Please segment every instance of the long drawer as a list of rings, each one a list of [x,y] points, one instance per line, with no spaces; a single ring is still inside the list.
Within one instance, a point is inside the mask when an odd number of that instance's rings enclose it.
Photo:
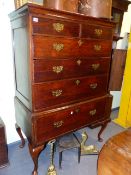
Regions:
[[[48,107],[53,106],[64,103],[70,102],[75,100],[79,100],[85,98],[92,98],[96,96],[100,96],[104,94],[106,94],[108,82],[108,75],[103,75],[101,76],[97,76],[81,77],[70,79],[56,81],[52,81],[43,83],[37,83],[33,85],[33,102],[35,110]]]
[[[55,80],[70,78],[84,76],[92,75],[107,74],[109,73],[110,62],[110,58],[103,59],[101,58],[95,59],[97,58],[92,59],[88,58],[89,59],[48,59],[34,60],[34,82],[39,82]]]
[[[41,115],[36,117],[35,123],[36,133],[36,137],[35,135],[36,141],[36,143],[39,144],[44,141],[48,141],[48,139],[51,139],[80,128],[94,123],[97,121],[101,120],[103,118],[108,116],[105,114],[106,110],[106,106],[109,102],[108,101],[110,97],[106,96],[96,99],[95,99],[88,101],[83,102],[74,104],[74,105],[66,107],[55,112],[53,112]]]
[[[84,23],[77,21],[67,21],[62,19],[56,20],[57,19],[44,18],[35,16],[34,15],[32,19],[33,29],[33,33],[48,35],[53,36],[61,36],[78,37],[90,38],[103,39],[107,39],[111,40],[112,38],[112,29],[104,26],[99,25],[91,24],[84,22]]]
[[[95,57],[109,57],[111,56],[112,42],[111,40],[98,40],[84,39],[70,38],[52,37],[48,37],[40,35],[35,35],[33,36],[34,50],[34,59],[47,58],[77,58],[82,57],[80,58]]]

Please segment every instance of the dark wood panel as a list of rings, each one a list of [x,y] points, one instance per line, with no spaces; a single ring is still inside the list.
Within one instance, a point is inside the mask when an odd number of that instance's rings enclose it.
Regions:
[[[125,66],[126,60],[127,50],[117,49],[115,49],[112,56],[111,72],[110,76],[109,89],[111,91],[121,91],[121,88],[123,80]]]
[[[90,124],[98,120],[104,116],[105,108],[105,103],[107,99],[108,98],[101,98],[98,100],[92,100],[91,102],[87,101],[82,104],[77,104],[73,107],[63,110],[49,114],[41,116],[37,119],[36,123],[36,127],[38,128],[36,133],[37,143],[41,143],[44,139],[45,141],[48,140],[50,138],[52,138],[60,136],[61,134],[70,132],[74,130]],[[100,106],[103,106],[101,109]],[[43,129],[44,127],[44,131]]]
[[[110,58],[104,58],[106,59],[101,58],[95,59],[97,58],[92,59],[89,58],[85,59],[69,59],[71,60],[65,59],[48,59],[34,60],[34,82],[39,82],[55,80],[63,79],[67,78],[71,78],[75,77],[91,75],[108,74],[109,72],[110,62]]]
[[[105,20],[101,18],[97,18],[89,16],[78,14],[80,13],[73,13],[65,11],[60,11],[53,9],[48,9],[43,7],[45,6],[38,6],[34,4],[28,3],[29,4],[25,4],[22,8],[19,9],[15,12],[10,13],[9,18],[10,16],[11,21],[13,21],[15,17],[16,18],[20,16],[22,16],[23,12],[25,13],[29,13],[28,12],[34,16],[35,13],[38,16],[43,16],[41,17],[48,16],[50,19],[50,17],[61,18],[64,20],[69,19],[71,21],[79,20],[80,21],[87,22],[92,25],[93,24],[95,23],[96,24],[108,27],[114,27],[115,25],[115,23],[113,21]]]
[[[79,29],[80,31],[80,24],[76,22],[77,23],[73,22],[65,21],[62,19],[56,20],[54,17],[54,19],[38,17],[37,16],[33,16],[32,20],[33,22],[33,33],[36,33],[48,35],[65,36],[78,37],[80,32]]]
[[[92,127],[92,129],[102,125],[102,122],[104,126],[104,123],[107,123],[111,121],[110,116],[111,111],[112,107],[112,103],[113,97],[112,95],[109,95],[107,99],[105,105],[105,110],[106,108],[105,113],[105,114],[103,118],[101,120],[97,121],[89,126],[91,129]]]
[[[90,25],[87,23],[88,24],[83,24],[82,27],[82,34],[81,38],[82,37],[86,38],[84,37],[90,38],[103,39],[108,40],[106,39],[112,40],[113,34],[113,30],[111,28],[107,28],[99,25],[98,26],[93,24],[94,25]]]
[[[38,110],[39,109],[47,107],[52,106],[59,104],[66,103],[71,101],[80,99],[88,97],[88,98],[95,97],[98,93],[99,95],[106,94],[107,88],[108,75],[104,75],[102,76],[98,76],[84,77],[80,77],[73,79],[62,80],[58,81],[54,81],[45,83],[35,84],[33,86],[33,94],[34,100],[33,98],[34,109]]]
[[[118,10],[122,12],[120,13],[125,13],[123,12],[128,10],[128,6],[131,2],[127,0],[113,0],[112,3],[113,10],[114,9],[118,9]]]
[[[83,57],[87,58],[88,56],[91,57],[95,57],[93,56],[99,57],[103,56],[104,57],[109,57],[111,54],[112,45],[112,41],[106,40],[98,40],[80,39],[76,39],[66,38],[68,39],[57,37],[46,37],[38,35],[34,35],[33,37],[34,47],[34,57],[35,59],[42,58],[64,58],[62,57],[69,58],[83,58]]]
[[[112,38],[113,32],[111,28],[108,28],[97,25],[91,25],[84,23],[84,25],[81,21],[81,23],[76,22],[63,21],[63,19],[59,20],[47,18],[44,18],[35,16],[35,17],[32,18],[33,24],[33,33],[35,33],[47,35],[65,36],[78,37],[80,36],[81,37],[101,39],[108,39],[112,40]],[[82,29],[82,33],[81,35],[81,31]]]

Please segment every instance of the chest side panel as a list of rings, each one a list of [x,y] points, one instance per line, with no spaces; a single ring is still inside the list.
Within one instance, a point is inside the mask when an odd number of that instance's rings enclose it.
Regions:
[[[29,40],[29,35],[28,20],[28,16],[26,15],[16,19],[12,22],[13,34],[13,41],[14,59],[15,78],[16,91],[16,95],[27,108],[31,109],[31,86],[30,81],[31,83],[30,70],[30,63],[29,59],[30,55],[29,50],[30,45]]]

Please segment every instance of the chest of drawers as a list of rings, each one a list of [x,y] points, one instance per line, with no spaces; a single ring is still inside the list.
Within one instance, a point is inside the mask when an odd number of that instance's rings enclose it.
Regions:
[[[25,134],[29,142],[29,148],[34,164],[34,169],[33,174],[36,175],[38,166],[38,157],[40,153],[44,148],[47,142],[53,139],[86,126],[94,127],[102,125],[102,127],[98,135],[98,139],[101,140],[100,136],[107,123],[110,121],[110,116],[112,97],[108,91],[108,84],[110,72],[111,51],[112,47],[112,40],[115,24],[111,22],[100,19],[85,16],[78,14],[47,9],[36,5],[27,4],[10,14],[11,25],[12,25],[14,49],[14,57],[16,88],[15,104],[16,122],[16,128],[22,140],[22,146],[24,146],[24,140],[21,133],[21,129]]]
[[[8,165],[8,151],[6,137],[5,127],[4,123],[0,117],[0,168],[2,168]]]

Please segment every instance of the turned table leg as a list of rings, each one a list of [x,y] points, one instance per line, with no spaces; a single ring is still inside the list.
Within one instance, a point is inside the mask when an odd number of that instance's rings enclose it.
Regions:
[[[104,140],[101,138],[102,131],[103,132],[107,126],[108,122],[106,122],[102,124],[101,127],[101,128],[98,134],[98,141],[101,142]]]
[[[23,148],[25,144],[25,140],[22,134],[21,129],[17,124],[16,122],[15,127],[17,132],[21,139],[21,144],[18,146],[21,148]]]
[[[44,145],[34,148],[33,149],[31,144],[28,144],[29,149],[30,153],[31,156],[34,164],[34,169],[32,173],[32,175],[38,175],[38,171],[37,173],[38,167],[38,159],[40,154],[43,149],[44,149],[45,145]]]

